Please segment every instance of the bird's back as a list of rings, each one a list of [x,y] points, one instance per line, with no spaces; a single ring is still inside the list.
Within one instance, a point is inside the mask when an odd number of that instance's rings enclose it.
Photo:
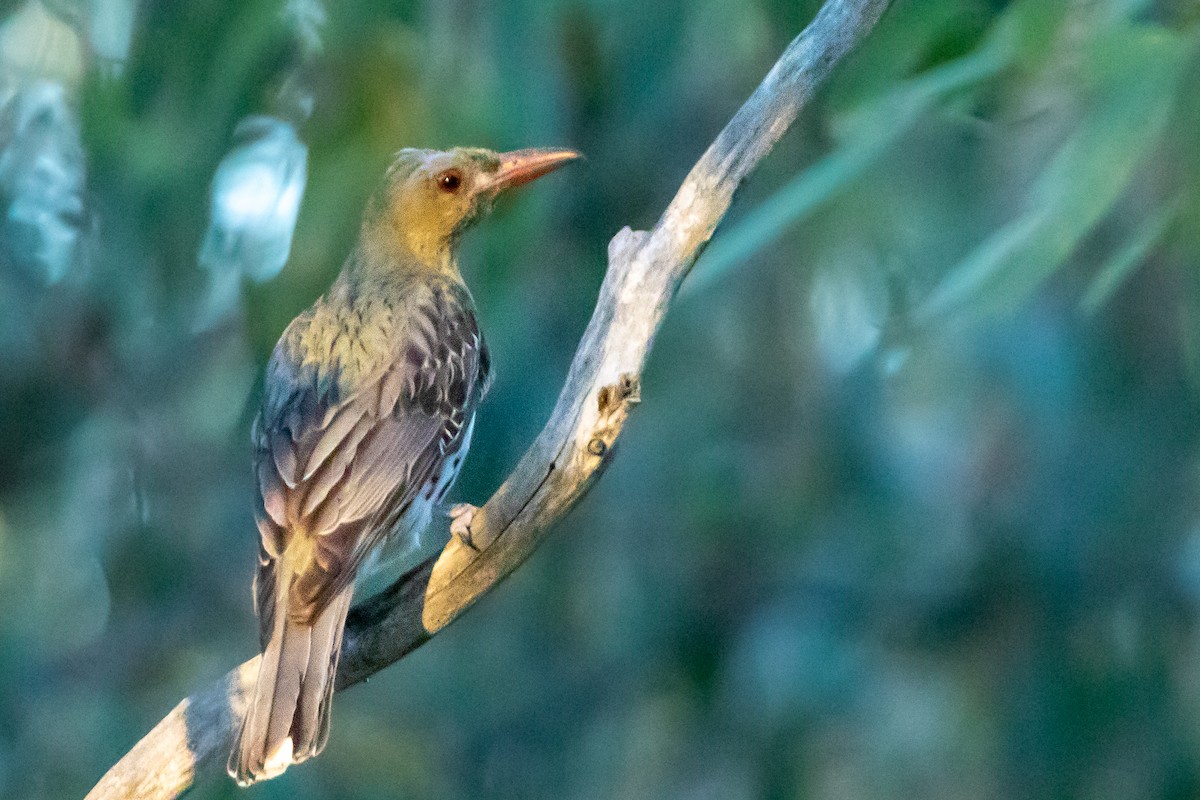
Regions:
[[[277,558],[289,549],[305,557],[291,560],[289,566],[322,588],[315,597],[303,591],[288,600],[297,615],[312,616],[334,589],[353,581],[354,571],[373,546],[396,527],[411,505],[432,499],[420,495],[448,459],[461,459],[463,436],[485,384],[489,358],[477,325],[470,295],[460,282],[441,275],[401,276],[362,287],[343,279],[287,328],[271,361],[257,432],[258,471],[263,502],[265,550]]]

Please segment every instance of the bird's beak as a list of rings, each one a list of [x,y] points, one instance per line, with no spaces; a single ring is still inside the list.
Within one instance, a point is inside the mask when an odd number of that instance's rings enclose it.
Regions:
[[[567,163],[582,158],[580,153],[566,149],[523,149],[499,154],[499,167],[477,191],[496,194],[506,189],[524,184],[557,169]]]

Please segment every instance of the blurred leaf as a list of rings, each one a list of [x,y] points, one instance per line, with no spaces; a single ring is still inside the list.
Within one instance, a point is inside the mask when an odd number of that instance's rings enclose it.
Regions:
[[[899,86],[886,96],[847,116],[843,141],[837,149],[800,174],[712,243],[706,250],[685,287],[685,291],[693,292],[711,286],[729,270],[779,238],[793,225],[850,185],[876,162],[940,101],[950,94],[993,77],[1011,63],[1016,51],[1014,14],[999,22],[981,47],[972,53],[939,66]]]
[[[1180,335],[1183,352],[1182,356],[1193,391],[1200,392],[1200,269],[1184,269],[1184,284],[1182,293],[1182,305],[1180,317]]]
[[[1073,250],[1080,239],[1106,214],[1127,186],[1144,154],[1160,136],[1171,110],[1181,74],[1192,45],[1190,38],[1160,29],[1124,26],[1101,33],[1087,52],[1082,77],[1094,85],[1090,109],[1030,189],[1024,213],[994,233],[948,274],[918,311],[918,319],[925,324],[952,314],[967,312],[982,314],[1011,309],[1051,275]]]
[[[1083,297],[1080,304],[1082,310],[1090,314],[1098,310],[1144,259],[1177,217],[1182,205],[1182,197],[1156,210],[1137,230],[1124,245],[1100,270]]]

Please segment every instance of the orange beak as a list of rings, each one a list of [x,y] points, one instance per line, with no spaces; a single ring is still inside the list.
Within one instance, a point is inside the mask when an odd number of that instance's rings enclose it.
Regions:
[[[484,183],[478,187],[477,191],[495,193],[527,183],[581,157],[581,153],[566,149],[523,149],[499,154],[500,164],[496,172]]]

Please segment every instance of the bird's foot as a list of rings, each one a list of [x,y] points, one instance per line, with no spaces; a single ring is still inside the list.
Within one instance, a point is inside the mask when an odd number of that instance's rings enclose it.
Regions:
[[[479,552],[479,548],[474,544],[470,527],[479,508],[467,503],[460,503],[450,508],[447,513],[451,519],[450,530],[451,535],[457,537],[460,542],[472,550]]]

